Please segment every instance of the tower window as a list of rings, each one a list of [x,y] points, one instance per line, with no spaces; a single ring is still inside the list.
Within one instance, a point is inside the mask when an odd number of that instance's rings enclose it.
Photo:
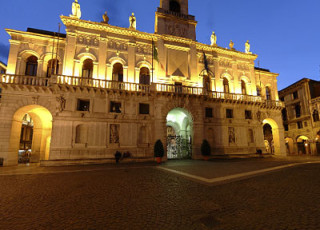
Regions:
[[[181,11],[181,7],[179,3],[175,0],[171,0],[170,3],[170,11],[177,13],[180,13]]]

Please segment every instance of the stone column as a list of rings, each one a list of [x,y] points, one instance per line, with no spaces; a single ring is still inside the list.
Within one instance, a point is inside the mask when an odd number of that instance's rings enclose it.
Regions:
[[[65,48],[64,62],[63,67],[63,75],[73,76],[73,68],[75,55],[76,47],[76,33],[72,32],[70,32],[67,28],[67,36]]]
[[[98,70],[98,74],[97,78],[103,80],[107,79],[106,78],[106,64],[107,54],[108,44],[107,46],[108,39],[104,38],[100,38],[99,49],[99,59]]]
[[[135,83],[139,84],[140,82],[140,70],[137,66],[135,69],[135,77],[136,75],[135,79]],[[151,76],[150,77],[150,82],[151,80]],[[150,74],[151,75],[151,71]]]
[[[123,82],[129,82],[128,79],[128,66],[123,66]]]
[[[20,57],[17,58],[17,63],[16,67],[15,74],[20,75],[22,75],[21,70],[21,66],[22,58]]]
[[[81,70],[80,72],[81,68],[81,65],[80,60],[74,60],[74,72],[73,70],[74,74],[72,75],[79,77],[81,77]],[[72,76],[71,74],[70,76]]]
[[[14,74],[16,73],[16,69],[18,54],[20,46],[20,41],[16,41],[11,39],[9,40],[10,44],[10,49],[8,59],[7,69],[6,73],[9,74]]]
[[[129,42],[128,47],[128,76],[127,81],[132,83],[135,82],[135,73],[136,55],[136,43],[132,42]]]
[[[107,64],[107,73],[106,80],[111,81],[112,81],[112,73],[113,69],[111,68],[113,68],[111,64]]]
[[[97,62],[93,62],[93,77],[92,75],[93,79],[99,79],[98,72],[98,67],[99,63]]]
[[[43,77],[43,60],[38,60],[37,73],[36,77],[37,76],[38,77]]]

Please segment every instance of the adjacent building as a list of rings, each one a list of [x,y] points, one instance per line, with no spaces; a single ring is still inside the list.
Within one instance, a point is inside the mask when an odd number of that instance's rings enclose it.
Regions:
[[[320,155],[320,121],[319,117],[320,101],[320,82],[305,78],[297,82],[280,91],[279,92],[280,99],[285,103],[285,107],[282,111],[283,122],[285,130],[286,151],[288,155]]]
[[[216,44],[216,35],[212,33],[211,44],[203,44],[196,41],[196,18],[188,13],[188,0],[161,0],[155,19],[155,33],[146,33],[138,30],[139,19],[132,14],[129,18],[129,28],[122,28],[108,24],[108,14],[103,15],[103,22],[94,22],[81,19],[81,8],[77,1],[73,3],[71,16],[61,16],[62,23],[66,26],[66,34],[33,29],[22,31],[10,29],[6,30],[11,37],[7,73],[0,76],[1,97],[0,118],[0,157],[4,159],[4,165],[14,165],[21,161],[40,162],[45,165],[102,162],[112,160],[116,151],[129,152],[132,160],[153,160],[153,145],[159,138],[164,143],[167,159],[182,158],[201,158],[200,147],[203,140],[207,139],[210,143],[213,155],[241,154],[245,155],[255,153],[259,150],[279,155],[285,154],[284,133],[281,114],[284,104],[279,100],[277,86],[277,74],[261,68],[255,68],[254,62],[258,56],[251,53],[249,41],[244,46],[244,53],[235,49],[232,40],[228,49],[220,47]]]

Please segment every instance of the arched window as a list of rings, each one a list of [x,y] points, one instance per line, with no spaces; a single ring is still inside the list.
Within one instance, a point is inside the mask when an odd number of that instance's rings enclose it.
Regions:
[[[223,85],[224,93],[229,93],[230,92],[229,89],[229,82],[227,78],[224,78],[223,81]]]
[[[178,2],[175,0],[170,0],[170,11],[177,13],[180,13],[181,11],[181,7],[179,3],[180,2]]]
[[[83,62],[82,71],[82,77],[85,78],[92,78],[93,74],[93,61],[91,59],[87,59]]]
[[[117,63],[113,65],[113,69],[112,78],[113,81],[123,82],[123,68],[122,64],[118,63]]]
[[[139,81],[140,84],[149,85],[150,85],[150,72],[148,68],[144,67],[143,66],[140,70],[140,74]]]
[[[245,95],[247,94],[246,85],[245,81],[243,80],[241,80],[241,92],[244,96]]]
[[[261,96],[261,87],[257,86],[256,89],[257,92],[257,96]]]
[[[268,100],[272,100],[271,95],[271,91],[269,87],[266,87],[266,99]]]
[[[30,56],[27,60],[26,64],[26,68],[25,75],[30,76],[35,76],[37,75],[38,59],[36,56]]]
[[[319,112],[316,110],[314,110],[313,114],[313,118],[314,122],[318,122],[319,120]]]
[[[75,143],[79,144],[83,144],[87,143],[87,139],[88,133],[87,126],[85,125],[78,125],[76,128],[76,136]]]
[[[51,77],[51,75],[58,74],[59,68],[59,61],[56,59],[53,59],[49,60],[47,67],[47,77]]]
[[[299,118],[301,115],[301,106],[298,104],[296,104],[295,107],[296,118]]]

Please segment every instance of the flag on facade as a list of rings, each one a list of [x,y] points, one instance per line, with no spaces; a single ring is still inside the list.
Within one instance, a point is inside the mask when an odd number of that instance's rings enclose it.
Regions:
[[[153,54],[153,59],[157,61],[158,62],[159,62],[158,57],[158,51],[156,46],[153,40],[152,41],[152,48],[153,52],[152,50]]]
[[[207,72],[208,73],[209,73],[209,69],[208,62],[205,52],[203,51],[204,65],[205,69]]]

